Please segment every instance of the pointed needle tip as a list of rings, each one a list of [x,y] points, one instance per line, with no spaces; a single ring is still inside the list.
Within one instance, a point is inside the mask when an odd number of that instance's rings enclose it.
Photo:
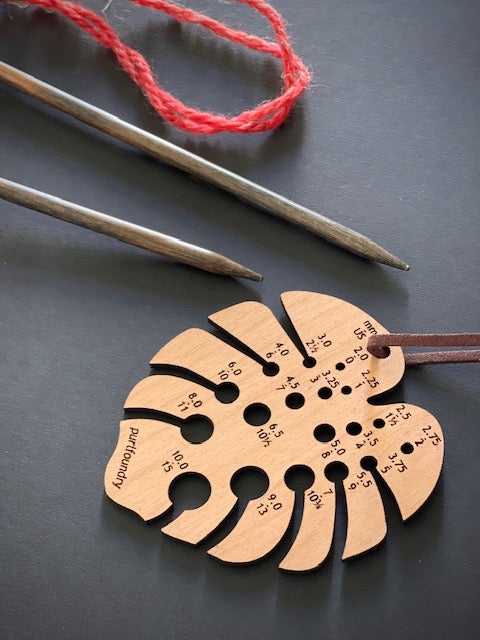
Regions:
[[[264,278],[263,277],[262,275],[255,272],[249,269],[245,269],[243,274],[241,277],[252,280],[258,282],[262,282]]]
[[[224,256],[215,253],[215,264],[214,269],[209,269],[215,273],[234,277],[243,278],[259,282],[263,281],[263,276],[260,274],[247,267]]]
[[[388,253],[385,256],[385,252],[382,252],[382,256],[378,261],[382,263],[404,271],[410,271],[410,266],[406,263],[392,254]]]
[[[400,269],[405,271],[409,271],[410,270],[410,266],[406,263],[398,259],[397,259],[394,264],[391,265],[393,266]]]

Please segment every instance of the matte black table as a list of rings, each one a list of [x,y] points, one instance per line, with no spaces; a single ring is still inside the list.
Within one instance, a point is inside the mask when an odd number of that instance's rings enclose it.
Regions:
[[[37,639],[270,638],[407,639],[474,638],[479,632],[479,370],[477,365],[451,365],[411,370],[391,396],[424,407],[439,419],[447,439],[442,479],[424,508],[405,525],[390,497],[384,495],[389,529],[386,541],[375,551],[348,563],[341,562],[346,516],[340,500],[333,551],[323,567],[307,575],[286,575],[276,568],[287,548],[284,544],[260,564],[242,568],[225,566],[207,557],[208,542],[195,549],[165,537],[159,529],[169,518],[147,525],[103,496],[103,473],[116,441],[123,402],[130,388],[149,372],[148,361],[156,350],[179,332],[193,326],[208,328],[207,316],[218,309],[249,299],[262,301],[283,318],[278,294],[287,290],[313,290],[344,298],[368,311],[393,332],[455,332],[479,330],[480,4],[473,0],[275,2],[287,20],[297,50],[312,70],[315,82],[284,125],[275,133],[247,136],[192,137],[174,130],[157,117],[108,54],[56,15],[29,8],[0,4],[0,59],[364,233],[412,265],[408,274],[365,262],[162,165],[7,88],[0,86],[0,165],[2,176],[222,252],[264,274],[263,284],[212,276],[0,201],[1,515],[1,576],[0,635],[3,640]],[[114,0],[104,14],[127,41],[150,59],[162,84],[184,100],[199,107],[234,113],[258,103],[279,90],[275,63],[121,0]],[[268,27],[243,5],[190,0],[187,4],[250,32],[268,36]],[[185,490],[176,496],[179,509],[199,498]],[[100,11],[106,3],[92,0],[86,4]]]

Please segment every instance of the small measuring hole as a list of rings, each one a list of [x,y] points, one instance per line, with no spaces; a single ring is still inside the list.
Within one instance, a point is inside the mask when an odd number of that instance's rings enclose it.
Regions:
[[[323,442],[328,442],[332,440],[335,436],[335,430],[332,425],[324,423],[317,426],[314,431],[314,436],[318,441]]]
[[[349,435],[355,436],[360,434],[362,430],[362,427],[360,423],[356,422],[351,422],[346,426],[346,430]]]
[[[306,368],[313,368],[316,364],[316,359],[310,356],[307,356],[303,361],[303,366]]]
[[[346,385],[341,388],[341,393],[345,395],[347,395],[351,394],[352,390],[352,389],[350,386]]]
[[[280,369],[279,365],[273,362],[267,362],[263,367],[263,371],[264,375],[271,377],[277,375]]]
[[[298,409],[302,407],[305,403],[305,399],[303,395],[299,393],[290,393],[285,400],[286,405],[291,409]]]
[[[244,411],[244,418],[247,423],[253,426],[260,426],[265,424],[269,420],[271,416],[271,412],[269,408],[265,405],[261,403],[254,403],[246,407]]]
[[[349,471],[347,466],[343,463],[339,461],[335,461],[328,464],[325,468],[324,474],[326,478],[331,482],[341,482],[347,478]]]
[[[345,369],[345,364],[342,362],[338,362],[335,366],[336,370],[341,371]]]
[[[385,421],[383,420],[384,419],[378,418],[373,421],[373,426],[378,429],[380,429],[384,427],[385,425]]]
[[[216,399],[225,404],[232,403],[237,399],[239,395],[239,391],[238,387],[234,384],[229,382],[223,382],[216,387],[215,394]]]
[[[332,395],[332,391],[330,388],[326,387],[322,387],[318,392],[318,396],[322,399],[329,399]]]
[[[407,455],[413,453],[414,449],[414,446],[409,442],[404,442],[406,443],[402,444],[400,448],[401,448],[402,453],[407,454]]]

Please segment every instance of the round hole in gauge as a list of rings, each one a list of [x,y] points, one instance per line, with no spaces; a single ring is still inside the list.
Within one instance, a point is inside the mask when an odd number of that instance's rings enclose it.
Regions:
[[[332,391],[329,387],[321,387],[318,392],[318,396],[322,399],[329,399],[332,395],[333,392]]]
[[[254,466],[249,466],[238,469],[233,475],[230,484],[232,491],[241,501],[245,503],[252,499],[256,499],[264,495],[268,488],[269,484],[269,479],[264,470]]]
[[[410,442],[406,442],[402,444],[400,448],[402,453],[408,455],[414,452],[414,447]]]
[[[271,416],[271,412],[268,406],[262,403],[252,403],[245,408],[244,413],[244,418],[247,423],[253,426],[260,426],[266,424]]]
[[[218,401],[224,404],[228,404],[234,402],[238,398],[239,394],[239,388],[234,384],[230,382],[223,382],[218,385],[215,391],[215,396]]]
[[[354,436],[359,435],[362,431],[362,426],[360,423],[356,422],[351,422],[346,425],[346,430],[348,434]]]
[[[377,467],[378,462],[376,458],[372,456],[364,456],[360,461],[360,465],[364,470],[371,471],[375,470]]]
[[[181,428],[181,433],[183,438],[192,444],[201,444],[207,441],[212,436],[214,428],[213,422],[208,417],[199,415],[195,415],[185,419],[185,421]]]
[[[324,423],[317,426],[314,431],[314,435],[315,439],[321,442],[325,443],[330,441],[334,438],[336,433],[334,428],[331,424]]]
[[[280,369],[279,365],[273,362],[268,362],[263,365],[263,371],[264,375],[271,377],[277,375]]]
[[[312,486],[315,476],[311,468],[305,465],[294,465],[285,472],[284,479],[286,486],[293,491],[304,494],[303,493]]]
[[[349,473],[348,467],[343,463],[339,461],[333,461],[326,466],[324,472],[326,478],[331,482],[343,482],[347,477]]]
[[[294,392],[289,394],[285,399],[286,406],[292,409],[298,409],[302,407],[305,403],[305,399],[303,395],[299,393]]]

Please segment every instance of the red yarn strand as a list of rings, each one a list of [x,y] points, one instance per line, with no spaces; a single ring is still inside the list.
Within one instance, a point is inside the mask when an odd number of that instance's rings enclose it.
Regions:
[[[266,54],[281,60],[283,68],[282,78],[283,90],[278,97],[232,117],[198,110],[183,103],[156,83],[150,65],[140,53],[124,44],[114,29],[98,14],[80,5],[63,0],[21,0],[26,3],[48,10],[54,10],[73,22],[98,42],[113,52],[121,66],[143,93],[159,115],[176,127],[193,134],[212,134],[225,131],[246,133],[267,131],[279,126],[287,117],[296,101],[304,92],[310,82],[310,75],[302,60],[294,53],[282,17],[273,7],[263,0],[236,0],[248,5],[268,20],[273,30],[276,43],[231,28],[205,15],[163,0],[131,0],[134,4],[154,10],[159,10],[180,21],[198,25],[229,41]]]

